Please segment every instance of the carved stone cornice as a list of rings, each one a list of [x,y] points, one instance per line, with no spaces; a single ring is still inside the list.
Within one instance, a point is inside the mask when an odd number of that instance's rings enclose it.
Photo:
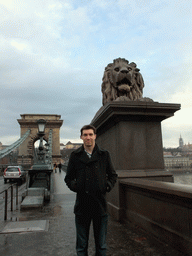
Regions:
[[[37,120],[30,120],[30,121],[22,119],[17,119],[18,122],[22,128],[29,128],[27,127],[34,128],[38,128],[37,124]],[[47,121],[46,126],[46,128],[60,128],[62,126],[63,122],[63,120],[47,120],[46,123]]]
[[[174,115],[176,111],[180,110],[181,104],[162,103],[154,102],[132,101],[127,101],[123,102],[117,101],[113,101],[100,108],[91,122],[97,129],[97,133],[105,126],[111,127],[117,123],[121,121],[125,121],[146,122],[160,122]]]

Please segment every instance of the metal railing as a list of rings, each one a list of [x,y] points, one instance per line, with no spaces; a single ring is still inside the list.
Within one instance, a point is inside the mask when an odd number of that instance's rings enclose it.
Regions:
[[[7,188],[0,192],[0,194],[3,194],[4,193],[5,202],[4,207],[4,218],[5,222],[7,220],[8,206],[10,203],[10,210],[13,211],[14,205],[14,197],[16,201],[15,200],[16,208],[18,207],[18,184],[16,183],[14,183],[12,184]],[[10,188],[10,199],[8,196],[8,192]],[[15,197],[14,194],[14,186],[15,188]]]

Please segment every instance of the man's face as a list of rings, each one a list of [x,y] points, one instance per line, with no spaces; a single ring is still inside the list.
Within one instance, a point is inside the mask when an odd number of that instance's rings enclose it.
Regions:
[[[83,140],[84,146],[89,147],[91,147],[95,145],[95,143],[96,135],[92,129],[87,129],[89,130],[83,130],[82,132],[81,139]]]

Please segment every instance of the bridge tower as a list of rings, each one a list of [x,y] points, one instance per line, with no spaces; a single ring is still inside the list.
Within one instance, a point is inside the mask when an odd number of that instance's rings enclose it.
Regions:
[[[45,119],[46,121],[44,140],[48,142],[49,131],[52,129],[52,162],[55,163],[59,163],[61,159],[60,148],[60,128],[63,124],[63,120],[60,120],[61,116],[62,115],[46,114],[21,114],[21,119],[17,120],[20,125],[20,135],[21,137],[25,134],[28,129],[30,129],[30,134],[26,140],[20,145],[19,150],[18,160],[18,164],[22,165],[26,165],[28,166],[33,165],[34,151],[34,146],[35,142],[39,139],[38,133],[38,129],[37,120],[41,119]]]

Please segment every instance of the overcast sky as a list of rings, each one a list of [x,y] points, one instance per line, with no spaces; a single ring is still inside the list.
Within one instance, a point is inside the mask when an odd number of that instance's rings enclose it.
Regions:
[[[144,91],[144,97],[149,97],[161,103],[181,103],[181,110],[172,117],[162,122],[163,144],[166,148],[178,146],[178,140],[181,134],[185,143],[192,142],[192,36],[192,0],[186,0],[56,0],[0,0],[0,141],[4,144],[11,144],[20,138],[20,127],[17,121],[21,114],[59,114],[64,121],[60,134],[62,143],[79,141],[79,129],[85,124],[90,123],[95,114],[102,105],[101,85],[104,68],[115,59],[120,57],[136,63],[144,79],[145,84]]]

